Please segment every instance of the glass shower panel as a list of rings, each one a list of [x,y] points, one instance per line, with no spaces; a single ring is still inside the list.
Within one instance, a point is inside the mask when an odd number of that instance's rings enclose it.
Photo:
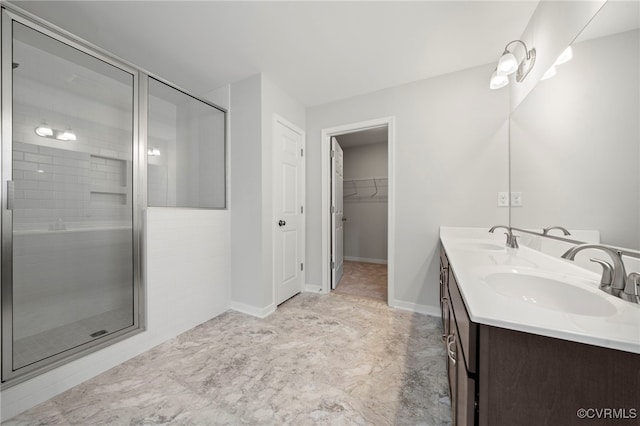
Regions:
[[[12,317],[13,331],[13,371],[28,366],[134,325],[133,206],[133,173],[132,168],[134,133],[133,129],[134,75],[46,35],[13,21],[13,158],[12,179],[14,188],[13,211]]]
[[[149,206],[160,207],[225,208],[226,204],[225,135],[225,112],[207,103],[195,98],[153,78],[149,78],[148,115],[147,190]]]

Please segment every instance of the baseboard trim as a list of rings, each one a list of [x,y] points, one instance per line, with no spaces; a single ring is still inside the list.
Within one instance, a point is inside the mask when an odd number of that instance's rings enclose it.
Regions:
[[[382,264],[386,264],[389,262],[385,259],[381,259],[365,258],[358,257],[344,256],[343,259],[347,261],[351,261],[367,263]]]
[[[239,302],[231,301],[230,309],[262,319],[265,318],[274,312],[275,312],[276,308],[275,304],[271,304],[265,307],[261,308]]]
[[[303,290],[303,292],[308,292],[322,294],[323,292],[322,286],[321,285],[311,284],[305,284]]]
[[[397,300],[389,300],[389,306],[395,308],[413,312],[427,315],[435,317],[440,317],[441,315],[440,308],[428,305],[417,304],[415,303]]]

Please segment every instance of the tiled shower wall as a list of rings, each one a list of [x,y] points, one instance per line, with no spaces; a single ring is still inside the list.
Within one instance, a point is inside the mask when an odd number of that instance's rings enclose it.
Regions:
[[[13,102],[13,180],[15,184],[15,198],[13,214],[14,318],[14,338],[19,340],[103,314],[130,308],[133,282],[132,260],[132,112],[98,105],[88,100],[57,93],[40,85],[41,98],[63,98],[74,116],[67,115],[38,106],[33,91],[38,90],[35,83],[24,82],[17,90],[30,104]],[[44,120],[53,128],[62,130],[71,127],[77,136],[77,141],[63,141],[37,136],[33,130]]]
[[[32,106],[15,104],[14,112],[13,178],[15,189],[14,227],[16,231],[25,230],[58,230],[62,227],[69,228],[100,226],[119,226],[131,224],[132,194],[132,144],[130,131],[112,128],[75,117],[71,119]],[[67,125],[55,124],[73,121],[73,129],[77,136],[77,141],[60,141],[37,136],[33,130],[42,120],[43,116],[47,117],[47,122],[55,128],[64,129]]]

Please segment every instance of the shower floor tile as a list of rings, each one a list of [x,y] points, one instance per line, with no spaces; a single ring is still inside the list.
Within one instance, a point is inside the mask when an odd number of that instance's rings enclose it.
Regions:
[[[14,368],[20,368],[42,359],[80,345],[99,337],[92,337],[91,334],[101,330],[105,330],[110,333],[120,330],[132,324],[132,311],[128,309],[111,311],[62,326],[18,340],[14,342]]]

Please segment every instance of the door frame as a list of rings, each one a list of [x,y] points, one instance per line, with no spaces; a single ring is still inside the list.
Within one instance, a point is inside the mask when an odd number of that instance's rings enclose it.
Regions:
[[[301,200],[303,211],[300,215],[301,249],[301,261],[304,266],[301,272],[301,283],[300,292],[305,291],[306,281],[306,132],[291,122],[274,112],[272,119],[272,132],[271,162],[272,168],[271,172],[272,190],[272,200],[274,199],[273,193],[276,189],[275,184],[275,171],[276,151],[275,139],[276,125],[281,124],[302,136],[301,147],[303,155],[301,157],[301,172],[298,182],[302,191],[302,195]],[[271,229],[271,243],[272,259],[271,264],[272,292],[273,310],[277,309],[277,299],[275,269],[274,265],[276,261],[275,251],[277,214],[275,203],[272,203],[271,210],[271,219],[270,223]]]
[[[388,290],[387,298],[389,306],[395,306],[394,288],[395,238],[395,116],[386,117],[322,129],[321,133],[322,189],[321,221],[322,263],[322,293],[329,293],[331,288],[330,278],[331,274],[330,268],[331,256],[330,228],[331,224],[330,210],[331,204],[331,160],[330,156],[331,146],[331,137],[387,126],[388,160],[388,201],[387,264],[388,270],[387,274]]]

